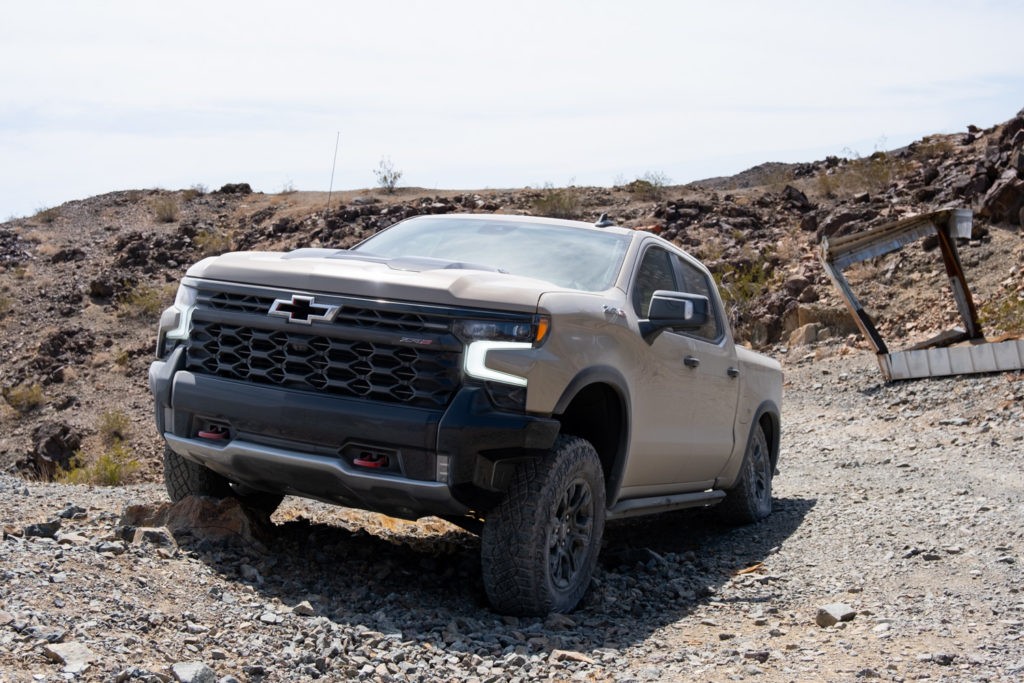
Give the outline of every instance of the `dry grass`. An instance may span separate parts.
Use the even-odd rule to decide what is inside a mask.
[[[565,188],[555,188],[548,183],[543,189],[540,196],[533,199],[532,206],[534,212],[540,215],[557,218],[574,219],[581,217],[582,203],[579,190],[573,186]]]
[[[105,411],[101,416],[99,423],[99,435],[106,446],[114,446],[118,441],[125,441],[130,434],[131,422],[130,418],[123,412],[116,409]]]
[[[212,230],[208,230],[197,233],[193,241],[203,257],[219,255],[231,251],[233,246],[234,236],[230,231]]]
[[[30,412],[44,403],[42,388],[39,384],[32,383],[32,384],[23,383],[23,384],[8,388],[3,391],[3,396],[7,403],[19,413],[23,415]]]
[[[167,196],[158,198],[153,200],[151,206],[156,218],[159,222],[168,223],[178,221],[180,213],[177,201],[172,197]]]
[[[99,455],[95,462],[87,465],[82,463],[82,454],[77,452],[70,471],[58,473],[58,480],[65,483],[95,485],[115,486],[124,483],[127,478],[138,469],[139,464],[135,457],[134,450],[122,440],[117,440]]]

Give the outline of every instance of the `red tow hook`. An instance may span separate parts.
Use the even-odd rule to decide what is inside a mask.
[[[201,430],[197,433],[199,438],[215,440],[222,440],[228,438],[229,434],[227,428],[221,427],[211,426],[209,430]]]
[[[378,468],[387,467],[388,463],[387,457],[385,456],[374,454],[370,454],[364,457],[354,459],[353,463],[358,466],[372,468]]]

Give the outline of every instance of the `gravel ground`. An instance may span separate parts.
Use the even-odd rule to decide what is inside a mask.
[[[660,680],[1021,680],[1024,676],[1022,571],[1024,376],[1006,374],[884,384],[870,355],[839,356],[846,348],[780,351],[787,372],[783,443],[773,516],[757,525],[733,529],[716,524],[712,509],[611,524],[593,585],[577,612],[540,619],[503,618],[487,608],[480,578],[476,537],[434,519],[412,523],[291,499],[277,513],[268,543],[214,542],[151,533],[138,543],[123,541],[118,524],[126,505],[160,503],[165,493],[155,484],[111,489],[35,483],[0,474],[0,680],[305,680],[312,679],[525,681],[539,679],[635,681]],[[60,519],[55,538],[31,535],[53,531],[29,525]]]

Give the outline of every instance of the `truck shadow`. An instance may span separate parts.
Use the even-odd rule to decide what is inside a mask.
[[[372,632],[371,636],[431,643],[430,647],[462,653],[525,647],[527,654],[562,649],[586,652],[600,647],[618,648],[641,642],[655,631],[684,618],[697,607],[708,602],[746,600],[767,610],[773,597],[785,590],[784,579],[755,568],[796,531],[815,504],[815,499],[776,498],[772,516],[757,524],[739,528],[718,525],[711,510],[689,510],[607,524],[601,556],[590,589],[578,608],[567,618],[514,618],[501,616],[488,607],[479,570],[479,538],[450,526],[431,534],[403,532],[401,524],[367,529],[297,519],[275,525],[265,549],[215,546],[201,541],[188,547],[225,579],[255,591],[264,600],[290,607],[308,599],[315,614],[346,628]],[[720,598],[724,583],[741,582],[745,588]]]

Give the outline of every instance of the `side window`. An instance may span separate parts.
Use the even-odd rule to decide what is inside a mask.
[[[658,290],[677,290],[672,261],[668,252],[655,246],[645,251],[636,279],[633,289],[633,303],[636,313],[640,319],[647,319],[653,293]]]
[[[693,335],[710,340],[718,339],[721,333],[721,318],[710,282],[705,274],[697,268],[682,258],[675,257],[679,272],[682,281],[680,291],[687,293],[701,295],[707,297],[711,306],[709,319],[701,328],[692,332]]]

